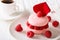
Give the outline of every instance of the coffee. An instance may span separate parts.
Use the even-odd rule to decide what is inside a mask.
[[[13,0],[2,0],[2,2],[8,4],[13,3]]]

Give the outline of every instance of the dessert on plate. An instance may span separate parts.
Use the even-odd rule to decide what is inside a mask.
[[[33,6],[33,9],[34,13],[30,15],[27,21],[26,26],[27,24],[27,28],[28,32],[27,30],[27,35],[30,39],[31,38],[36,34],[41,35],[39,34],[44,34],[47,38],[51,38],[52,34],[52,32],[48,29],[49,27],[49,22],[52,20],[50,16],[46,16],[50,13],[48,12],[51,12],[51,10],[46,2],[42,2],[44,3],[40,3]],[[16,26],[16,31],[19,32],[23,31],[25,29],[23,29],[21,24],[20,24]],[[58,21],[53,21],[52,24],[54,27],[58,27],[59,23]]]

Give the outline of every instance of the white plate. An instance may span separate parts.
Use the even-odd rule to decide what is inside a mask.
[[[16,33],[15,28],[17,24],[22,24],[23,28],[24,27],[27,25],[25,24],[28,19],[29,15],[30,14],[25,14],[23,15],[18,19],[14,21],[11,25],[9,30],[10,30],[11,35],[18,40],[58,40],[60,37],[60,31],[57,30],[53,28],[49,28],[51,31],[53,36],[51,37],[53,38],[46,38],[45,36],[41,35],[34,35],[36,36],[32,38],[28,38],[26,35],[26,34],[25,30],[24,32],[17,32]],[[54,27],[50,24],[49,23],[50,27]]]

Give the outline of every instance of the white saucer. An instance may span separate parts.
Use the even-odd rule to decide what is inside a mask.
[[[9,20],[13,20],[18,18],[23,15],[23,12],[14,12],[17,14],[8,15],[0,16],[0,20],[5,20],[5,21]]]
[[[17,32],[16,33],[15,28],[17,24],[22,24],[23,28],[24,27],[27,25],[25,23],[29,17],[29,15],[23,15],[23,16],[16,20],[12,23],[9,29],[11,34],[15,39],[20,40],[56,40],[60,38],[60,31],[57,30],[53,28],[49,28],[51,31],[53,35],[52,38],[46,38],[45,36],[41,35],[34,35],[36,36],[32,38],[28,38],[26,35],[26,32]],[[50,24],[49,23],[50,27],[54,27]]]

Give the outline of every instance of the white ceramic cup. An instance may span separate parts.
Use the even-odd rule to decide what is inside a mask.
[[[14,2],[9,4],[1,2],[0,3],[0,17],[3,18],[9,18],[10,16],[11,15],[15,13],[16,14],[15,12],[19,11],[19,7],[17,6],[16,5]],[[12,15],[12,17],[13,17],[13,16]]]

